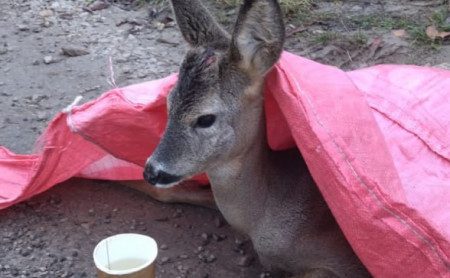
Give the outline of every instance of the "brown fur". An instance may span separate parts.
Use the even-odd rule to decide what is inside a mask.
[[[271,150],[266,143],[263,102],[264,76],[278,60],[282,51],[284,38],[284,28],[279,5],[275,0],[246,0],[239,14],[235,29],[231,37],[221,28],[198,0],[172,0],[172,7],[183,36],[191,46],[181,66],[178,83],[169,96],[169,118],[165,133],[159,145],[147,162],[145,176],[158,187],[170,187],[180,181],[205,171],[209,177],[217,206],[229,223],[237,229],[249,235],[263,265],[272,270],[282,270],[300,277],[317,278],[322,277],[357,278],[370,276],[353,251],[343,235],[310,175],[298,149],[276,152]],[[206,115],[215,119],[211,125],[202,123]]]

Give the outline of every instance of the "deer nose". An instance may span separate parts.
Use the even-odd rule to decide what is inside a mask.
[[[159,179],[159,173],[151,164],[147,164],[143,173],[144,179],[151,184],[156,185]]]
[[[166,172],[158,169],[151,164],[147,162],[143,175],[145,180],[151,184],[156,185],[165,185],[177,182],[181,180],[180,176],[173,175]]]

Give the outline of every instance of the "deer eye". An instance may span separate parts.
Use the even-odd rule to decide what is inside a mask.
[[[198,117],[198,118],[195,124],[195,127],[202,128],[207,128],[213,125],[216,119],[216,116],[212,114],[209,114]]]

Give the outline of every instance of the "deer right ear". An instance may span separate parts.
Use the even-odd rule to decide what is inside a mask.
[[[203,4],[198,0],[171,0],[172,10],[180,30],[184,38],[191,47],[208,46],[215,48],[223,48],[228,47],[230,39],[229,38],[229,34],[216,22]]]
[[[233,35],[230,50],[231,59],[247,71],[255,72],[262,76],[264,76],[278,60],[281,54],[283,47],[285,35],[285,30],[280,7],[277,0],[245,0],[239,14]]]

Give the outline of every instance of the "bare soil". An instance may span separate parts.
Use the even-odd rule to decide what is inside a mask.
[[[179,34],[167,4],[142,1],[109,1],[107,5],[80,0],[3,0],[0,12],[0,144],[17,153],[30,153],[37,138],[51,118],[78,95],[84,96],[83,102],[93,99],[111,88],[107,78],[111,78],[110,57],[113,62],[114,80],[118,87],[162,77],[176,71],[186,47]],[[91,254],[96,243],[106,236],[126,232],[136,232],[153,236],[161,247],[157,261],[157,277],[270,277],[258,263],[249,241],[226,224],[218,211],[181,204],[161,204],[140,193],[111,182],[71,179],[32,199],[0,212],[0,277],[96,277]],[[450,45],[447,39],[429,40],[424,29],[432,24],[443,31],[450,26],[449,1],[334,1],[316,0],[309,12],[288,15],[286,49],[295,53],[320,62],[337,66],[349,70],[381,63],[400,63],[448,67],[450,60]],[[215,11],[220,21],[229,26],[235,19],[236,9],[224,6],[218,0],[207,4]]]

